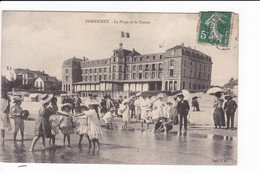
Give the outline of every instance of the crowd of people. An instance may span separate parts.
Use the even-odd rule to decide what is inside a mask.
[[[78,144],[81,145],[83,138],[86,137],[89,142],[89,148],[95,150],[100,148],[99,141],[102,135],[100,124],[101,118],[105,123],[107,129],[113,129],[113,125],[114,117],[122,117],[123,124],[121,130],[126,130],[130,121],[134,120],[140,123],[141,131],[145,130],[144,123],[147,130],[151,124],[154,124],[154,133],[168,133],[175,126],[179,125],[179,130],[182,131],[184,125],[184,131],[187,131],[188,117],[190,109],[189,103],[185,98],[184,94],[180,93],[174,96],[165,99],[165,95],[161,93],[156,96],[146,96],[141,93],[135,95],[123,98],[121,95],[118,99],[111,99],[111,96],[106,95],[100,101],[95,94],[90,94],[88,98],[83,103],[80,97],[77,95],[63,99],[60,109],[58,107],[57,98],[51,94],[43,94],[41,98],[39,111],[34,130],[35,136],[32,141],[30,151],[33,151],[38,140],[42,138],[42,148],[45,148],[45,139],[49,138],[49,145],[55,145],[55,138],[57,134],[63,133],[63,144],[70,146],[70,135],[75,134],[79,135],[79,140]],[[14,141],[19,131],[24,141],[24,119],[28,117],[28,111],[22,109],[22,98],[18,96],[13,97],[14,106],[10,106],[11,101],[7,94],[7,90],[2,89],[1,108],[1,118],[0,125],[2,140],[4,142],[5,134],[5,130],[12,130],[9,115],[14,118]],[[215,128],[225,126],[230,127],[230,118],[231,120],[231,128],[234,128],[234,117],[237,107],[236,103],[231,96],[225,96],[226,101],[223,108],[222,92],[215,92],[216,98],[214,102],[214,111],[213,116]],[[194,97],[191,103],[194,111],[200,111],[199,106],[198,97]],[[225,123],[225,112],[227,119],[227,123]]]

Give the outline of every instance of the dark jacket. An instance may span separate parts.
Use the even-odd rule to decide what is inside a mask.
[[[178,102],[178,105],[177,106],[179,114],[184,115],[188,115],[188,113],[190,109],[190,108],[189,104],[187,100],[183,100],[183,102]]]

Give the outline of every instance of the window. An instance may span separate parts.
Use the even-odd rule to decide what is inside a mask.
[[[152,70],[155,70],[155,64],[152,64]]]
[[[152,79],[156,78],[155,77],[155,72],[152,72]]]
[[[91,75],[89,80],[92,81],[92,77]]]
[[[122,71],[122,66],[120,65],[119,67],[119,71]]]
[[[173,88],[173,81],[170,81],[169,84],[169,90],[172,90]]]
[[[109,75],[109,81],[111,79],[111,75]]]
[[[104,69],[104,72],[108,71],[107,70],[106,66]]]
[[[191,81],[189,84],[189,89],[191,89]]]
[[[155,60],[155,54],[153,57],[153,60]]]
[[[106,75],[104,75],[104,80],[106,80]]]
[[[174,81],[174,90],[177,90],[177,81]]]
[[[70,70],[66,69],[66,73],[68,73],[68,71]]]
[[[165,81],[165,90],[168,90],[168,81]]]
[[[185,81],[183,81],[183,89],[185,89]]]
[[[133,73],[133,79],[136,79],[136,75],[137,74]]]
[[[68,81],[68,76],[66,76],[66,81]]]
[[[100,82],[102,80],[102,76],[100,74],[99,78]]]
[[[159,63],[159,69],[162,69],[162,63]]]
[[[149,69],[149,65],[147,63],[146,66],[145,70],[148,71]]]
[[[115,74],[113,74],[112,79],[115,79]]]
[[[116,66],[113,66],[113,71],[117,70],[116,69]]]
[[[160,59],[162,59],[162,55],[160,55]]]
[[[158,78],[161,78],[162,74],[162,72],[158,72]]]
[[[114,62],[116,62],[116,58],[114,56],[113,61]]]
[[[191,68],[193,64],[191,61],[190,64]]]
[[[192,78],[192,70],[190,70],[190,78]]]
[[[85,81],[89,80],[88,79],[88,76],[85,76]]]
[[[170,69],[170,76],[173,76],[174,74],[174,70],[172,69]]]
[[[88,69],[85,69],[85,73],[87,74],[88,73]]]
[[[139,70],[142,70],[142,65],[139,65]]]
[[[201,72],[199,72],[199,80],[201,77]]]
[[[126,62],[129,62],[129,57],[126,57]]]
[[[145,73],[145,79],[148,79],[148,73]]]
[[[123,79],[122,78],[122,73],[119,73],[119,80]]]
[[[133,70],[136,70],[136,65],[134,65],[133,68]]]
[[[142,57],[140,57],[140,61],[142,61]]]
[[[136,62],[136,58],[134,58],[134,62]]]
[[[129,72],[129,66],[126,66],[126,71]]]
[[[95,74],[94,79],[95,82],[97,79]]]
[[[105,59],[104,64],[107,64],[107,61]]]
[[[174,60],[171,60],[170,62],[170,66],[174,66]]]
[[[147,55],[146,60],[149,60],[149,56],[148,57]]]
[[[139,79],[142,79],[142,73],[139,73]]]
[[[102,71],[102,68],[99,68],[99,73],[103,72]]]
[[[96,73],[97,69],[96,71],[96,67],[94,70],[94,73]]]
[[[111,72],[111,67],[109,67],[109,72]]]
[[[186,60],[184,60],[184,67],[186,67]]]
[[[92,69],[90,69],[90,73],[92,73]]]
[[[128,81],[129,78],[129,74],[126,74],[126,78]]]
[[[206,68],[206,67],[204,64],[204,72]]]

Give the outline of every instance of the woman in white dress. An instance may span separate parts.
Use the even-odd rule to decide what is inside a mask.
[[[9,132],[12,128],[11,127],[10,118],[9,120],[10,104],[10,100],[7,94],[7,91],[6,90],[2,88],[1,101],[1,110],[0,121],[0,125],[2,141],[4,141],[5,137],[5,130],[9,130]]]

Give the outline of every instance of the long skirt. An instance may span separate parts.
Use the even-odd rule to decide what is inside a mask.
[[[225,126],[225,119],[224,112],[222,108],[215,108],[213,115],[214,123],[215,126]]]
[[[9,130],[7,129],[11,130],[11,125],[9,117],[7,113],[5,113],[1,112],[0,119],[0,129],[3,130]]]
[[[50,138],[53,136],[51,132],[51,129],[50,122],[44,118],[43,117],[39,117],[36,121],[35,130],[35,135],[38,136]]]

